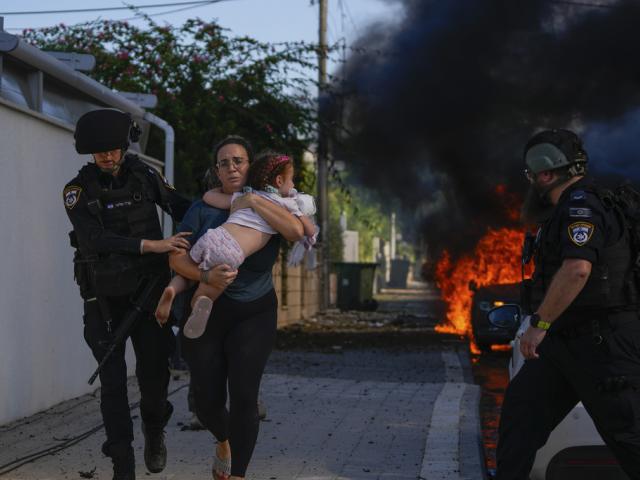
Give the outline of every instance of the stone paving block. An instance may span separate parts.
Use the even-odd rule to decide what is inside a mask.
[[[283,355],[270,367],[262,382],[261,399],[268,409],[267,421],[261,422],[259,438],[247,476],[247,480],[332,480],[417,479],[424,466],[426,438],[432,433],[432,453],[437,453],[428,476],[428,480],[460,480],[461,472],[452,472],[450,468],[462,454],[451,446],[451,434],[460,439],[456,444],[467,453],[473,451],[474,424],[478,389],[467,390],[468,384],[453,385],[424,380],[445,379],[441,374],[422,369],[420,382],[418,365],[422,361],[436,369],[438,358],[442,372],[442,355],[438,352],[406,357],[395,355],[381,358],[382,353],[349,354],[314,354],[308,357],[295,354],[286,363]],[[33,453],[56,443],[58,431],[71,438],[101,422],[96,398],[84,397],[48,414],[40,414],[0,432],[0,454],[5,463],[11,459]],[[186,409],[187,379],[182,376],[171,382],[171,400],[176,410],[167,428],[168,466],[164,472],[149,477],[155,480],[210,479],[214,440],[210,432],[183,430],[192,415]],[[4,476],[0,480],[78,480],[81,472],[95,470],[94,479],[111,479],[111,462],[99,452],[105,434],[101,431],[56,454],[25,465]],[[133,410],[138,478],[145,478],[138,410]],[[460,462],[466,478],[481,478],[479,463],[473,475],[474,460]],[[463,394],[457,409],[442,399],[443,391],[448,395]],[[34,432],[42,436],[42,442],[20,441],[17,431],[26,439]],[[441,427],[460,425],[455,431],[430,431],[434,422]],[[306,358],[304,372],[290,367]],[[432,413],[439,404],[443,413],[432,419]],[[137,391],[133,381],[130,398],[137,399]],[[52,436],[41,435],[52,427],[56,430]],[[405,360],[410,366],[399,376]],[[450,370],[449,375],[458,376],[458,371]],[[319,376],[333,372],[333,377]],[[64,431],[61,418],[66,423]]]

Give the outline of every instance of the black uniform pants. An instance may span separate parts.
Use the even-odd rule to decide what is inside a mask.
[[[640,321],[635,313],[624,313],[609,317],[609,323],[613,330],[602,331],[603,341],[599,346],[592,335],[587,334],[571,337],[558,333],[548,333],[538,349],[539,359],[526,361],[519,373],[513,378],[506,392],[501,414],[497,452],[497,480],[527,480],[538,449],[545,444],[551,432],[581,400],[603,439],[631,479],[640,479]],[[602,391],[600,387],[606,379],[625,375],[629,384],[616,391]]]
[[[221,442],[229,439],[232,456],[231,475],[244,477],[256,443],[259,427],[257,402],[261,378],[275,340],[277,320],[277,298],[273,290],[253,302],[238,302],[222,294],[214,303],[211,316],[204,334],[196,339],[181,338],[185,359],[189,366],[197,416],[203,425]],[[229,387],[230,409],[226,409],[227,393],[227,382]]]
[[[142,420],[150,431],[156,429],[161,430],[166,424],[172,411],[172,406],[167,400],[167,391],[170,375],[168,365],[168,359],[175,346],[175,339],[169,327],[160,328],[151,314],[140,316],[130,333],[136,357],[136,374],[141,394],[140,408]],[[103,452],[110,457],[111,446],[131,444],[133,437],[133,431],[127,395],[127,367],[125,361],[125,345],[121,345],[113,353],[101,371],[99,378],[101,382],[101,411],[106,430],[107,440],[103,446]],[[84,337],[97,361],[101,361],[110,343],[111,335],[103,318],[97,301],[85,302],[84,329]],[[106,302],[112,318],[112,332],[116,329],[132,306],[128,297],[109,297]]]

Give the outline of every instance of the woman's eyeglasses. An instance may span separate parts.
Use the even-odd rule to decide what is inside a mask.
[[[229,158],[225,158],[220,160],[215,164],[218,169],[229,169],[233,163],[234,168],[239,168],[245,164],[246,159],[242,157],[233,157]]]

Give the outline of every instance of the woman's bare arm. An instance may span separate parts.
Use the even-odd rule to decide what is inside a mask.
[[[299,219],[284,208],[256,194],[247,193],[235,200],[231,208],[232,212],[239,209],[246,208],[251,208],[259,215],[274,229],[284,237],[287,241],[296,241],[301,240],[304,236],[304,229],[302,223]]]
[[[182,251],[177,253],[169,255],[169,262],[171,269],[180,275],[188,279],[201,282],[202,278],[202,272],[197,265],[185,251]],[[208,271],[207,284],[220,289],[224,289],[233,282],[237,275],[237,270],[232,270],[228,265],[217,265]]]

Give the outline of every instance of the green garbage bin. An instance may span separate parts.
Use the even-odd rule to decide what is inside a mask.
[[[391,260],[391,265],[390,278],[387,286],[390,288],[405,289],[407,288],[407,282],[410,264],[410,260],[398,258]]]
[[[377,307],[377,303],[373,298],[373,293],[374,273],[378,263],[366,263],[336,262],[332,264],[337,275],[337,307],[342,310],[373,310]]]

